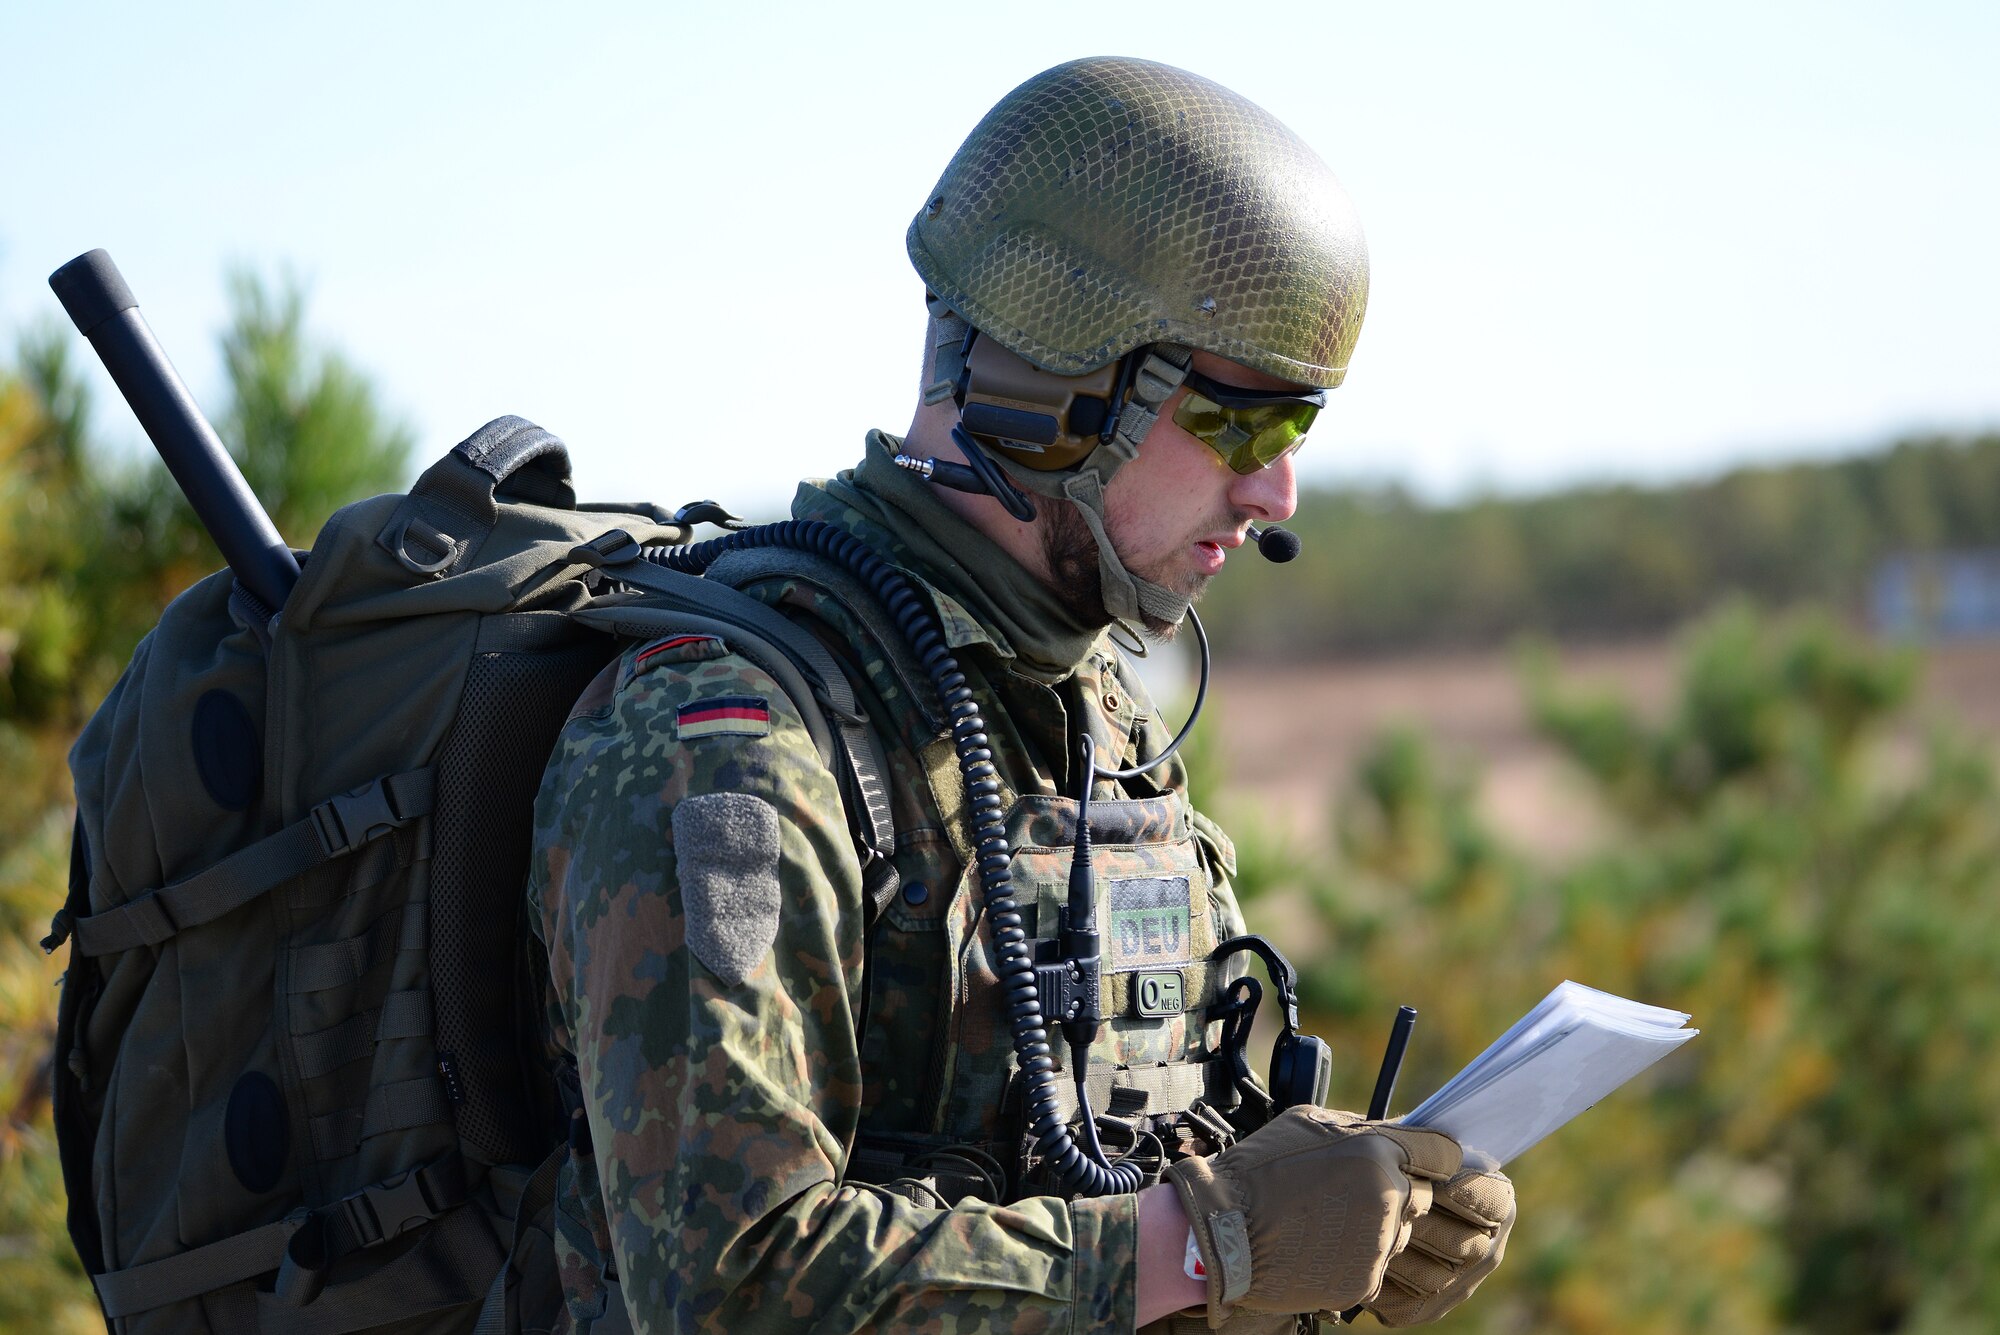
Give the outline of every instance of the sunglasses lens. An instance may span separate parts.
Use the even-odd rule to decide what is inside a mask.
[[[1270,466],[1298,448],[1319,410],[1316,404],[1293,400],[1248,407],[1224,407],[1190,389],[1173,415],[1175,423],[1210,446],[1238,473],[1249,474]]]

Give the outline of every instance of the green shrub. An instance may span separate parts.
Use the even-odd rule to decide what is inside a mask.
[[[1823,617],[1769,625],[1739,608],[1708,621],[1687,646],[1677,704],[1657,723],[1613,695],[1582,695],[1561,683],[1544,656],[1530,658],[1526,685],[1543,732],[1589,777],[1613,824],[1603,846],[1559,870],[1536,869],[1479,822],[1464,779],[1442,774],[1419,736],[1390,732],[1364,762],[1337,828],[1345,865],[1335,874],[1296,873],[1338,944],[1305,968],[1306,1003],[1340,1052],[1336,1101],[1364,1102],[1394,1006],[1407,1001],[1423,1012],[1396,1106],[1411,1107],[1562,977],[1692,1012],[1704,1036],[1530,1153],[1513,1169],[1524,1207],[1506,1265],[1447,1328],[1491,1332],[1983,1331],[2000,1328],[2000,1065],[1991,1060],[2000,1016],[2000,795],[1988,756],[1943,731],[1906,756],[1912,663],[1854,641]]]

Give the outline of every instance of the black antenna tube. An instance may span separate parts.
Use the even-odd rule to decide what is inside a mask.
[[[1369,1120],[1380,1120],[1386,1118],[1393,1091],[1417,1015],[1416,1009],[1404,1004],[1399,1009],[1370,1102],[1367,1115]]]
[[[48,282],[77,328],[88,339],[243,588],[274,613],[282,607],[300,575],[300,567],[142,317],[133,294],[105,249],[95,249],[70,261],[51,274]]]

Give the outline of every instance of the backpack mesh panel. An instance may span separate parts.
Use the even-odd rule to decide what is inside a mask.
[[[469,1156],[488,1163],[536,1162],[556,1135],[530,1035],[517,1030],[519,1015],[540,1015],[542,999],[519,997],[520,977],[503,963],[522,958],[524,876],[531,842],[533,802],[546,760],[571,704],[616,649],[615,641],[595,636],[573,647],[544,652],[486,652],[474,656],[456,721],[438,757],[430,904],[432,983],[440,1064],[450,1063],[459,1135]]]

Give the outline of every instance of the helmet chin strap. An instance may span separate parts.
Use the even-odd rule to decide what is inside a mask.
[[[969,324],[932,294],[926,292],[926,303],[934,322],[932,333],[935,341],[931,350],[930,366],[931,378],[924,388],[922,402],[928,406],[952,398],[957,392],[964,371],[967,334],[971,331]]]
[[[1107,614],[1135,629],[1143,627],[1143,616],[1150,615],[1170,624],[1178,624],[1190,605],[1190,599],[1132,573],[1119,557],[1107,531],[1104,509],[1104,477],[1091,467],[1053,472],[1029,470],[995,453],[994,460],[1019,487],[1056,502],[1072,505],[1092,536],[1097,551],[1102,600]]]
[[[1133,375],[1130,393],[1121,410],[1114,436],[1069,470],[1044,471],[1025,468],[996,450],[990,455],[1021,489],[1073,505],[1092,535],[1098,552],[1101,589],[1107,614],[1135,629],[1142,628],[1146,617],[1177,626],[1189,610],[1192,598],[1134,574],[1125,566],[1109,536],[1105,513],[1105,490],[1118,469],[1135,457],[1140,444],[1157,420],[1161,408],[1181,382],[1193,357],[1190,348],[1162,343],[1145,351]]]
[[[1117,620],[1138,626],[1143,624],[1143,616],[1150,616],[1169,625],[1178,625],[1188,612],[1192,599],[1132,573],[1122,562],[1109,536],[1104,520],[1103,485],[1095,471],[1074,473],[1064,479],[1063,492],[1090,529],[1097,545],[1101,583],[1106,611]]]
[[[1091,533],[1098,552],[1101,589],[1106,613],[1136,630],[1150,617],[1177,626],[1190,610],[1191,598],[1131,573],[1119,556],[1108,534],[1104,506],[1105,489],[1119,468],[1132,459],[1157,420],[1161,408],[1183,380],[1194,355],[1187,346],[1163,343],[1141,350],[1113,435],[1071,469],[1047,471],[1024,468],[997,450],[987,454],[1021,489],[1073,505]],[[929,381],[922,397],[927,406],[953,397],[963,373],[969,324],[931,293],[925,295],[934,322]]]

